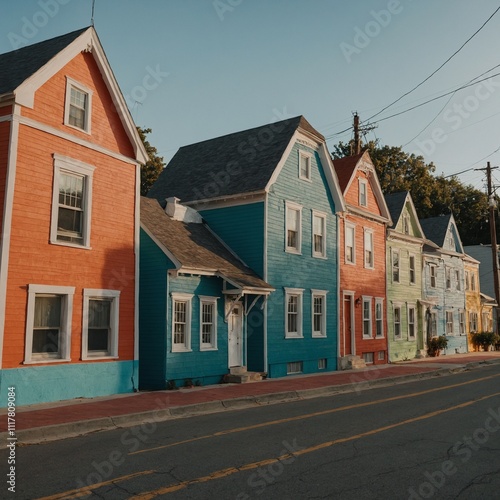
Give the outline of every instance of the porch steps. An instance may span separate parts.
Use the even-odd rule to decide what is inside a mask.
[[[230,368],[230,373],[225,376],[225,381],[228,383],[244,383],[255,382],[263,380],[263,374],[259,372],[248,372],[245,366],[241,367],[234,367]]]
[[[347,356],[340,358],[340,369],[343,370],[357,369],[366,368],[366,362],[357,355],[347,355]]]

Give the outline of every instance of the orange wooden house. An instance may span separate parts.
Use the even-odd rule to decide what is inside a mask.
[[[367,152],[333,161],[346,205],[346,211],[339,221],[340,246],[339,251],[340,285],[340,325],[339,334],[340,368],[356,367],[364,364],[382,364],[388,362],[387,348],[386,291],[386,229],[391,220],[375,169]]]
[[[136,278],[138,259],[140,163],[147,161],[147,155],[95,31],[91,27],[0,55],[0,321],[1,405],[5,407],[7,387],[16,387],[17,405],[134,391],[137,386],[137,303],[138,285]]]

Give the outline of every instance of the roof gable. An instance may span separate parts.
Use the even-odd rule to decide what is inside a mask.
[[[404,191],[384,195],[391,216],[392,222],[391,228],[401,233],[418,238],[425,238],[424,233],[419,221],[418,217],[410,192],[406,191]]]
[[[429,239],[442,249],[445,250],[458,253],[463,253],[463,248],[456,224],[453,216],[451,213],[444,216],[439,216],[420,220],[421,225],[428,239]]]
[[[144,163],[149,159],[131,116],[98,37],[93,27],[89,27],[71,33],[0,55],[0,97],[13,97],[16,103],[29,108],[34,108],[35,91],[57,73],[81,52],[90,52],[97,64],[98,68],[107,87],[129,140],[133,147],[136,161]]]

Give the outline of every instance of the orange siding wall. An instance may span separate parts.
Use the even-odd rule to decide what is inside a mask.
[[[368,184],[367,189],[367,207],[359,207],[373,214],[381,215],[381,211],[376,199],[373,191],[370,187],[369,181],[367,176],[363,171],[358,170],[355,177],[350,186],[350,189],[344,194],[346,203],[355,206],[359,206],[359,184],[358,180],[361,178],[367,180]]]
[[[29,117],[63,131],[74,135],[84,140],[88,140],[114,151],[118,151],[125,156],[134,157],[133,150],[124,130],[114,104],[100,73],[97,65],[91,53],[82,53],[77,56],[53,77],[37,90],[35,97],[35,109],[24,108],[22,112],[23,116]],[[92,98],[92,118],[91,135],[64,125],[64,113],[66,82],[66,75],[93,91]]]

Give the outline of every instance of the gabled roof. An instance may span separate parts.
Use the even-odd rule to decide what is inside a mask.
[[[243,264],[209,229],[205,223],[188,223],[176,220],[168,216],[157,200],[144,197],[141,197],[141,225],[176,266],[178,272],[207,272],[219,276],[243,291],[252,292],[268,293],[274,290],[273,287],[260,278],[255,272]]]
[[[114,102],[124,128],[135,152],[135,159],[139,162],[144,163],[148,161],[148,156],[129,111],[123,96],[105,54],[94,27],[88,27],[58,37],[28,46],[0,55],[0,100],[13,98],[17,104],[28,107],[33,108],[35,91],[52,77],[81,52],[87,51],[92,54]]]
[[[294,139],[299,132],[321,146],[319,152],[334,199],[337,209],[342,209],[343,203],[340,191],[323,135],[316,131],[302,115],[292,118],[193,144],[180,148],[149,191],[147,196],[159,200],[162,206],[166,198],[175,196],[188,205],[197,202],[267,192],[293,143]]]
[[[6,53],[0,55],[0,95],[13,92],[26,80],[38,71],[54,57],[89,28],[83,28],[63,35]]]
[[[384,197],[376,171],[368,151],[365,151],[356,155],[334,160],[333,165],[339,181],[340,189],[345,197],[355,176],[356,171],[362,167],[369,168],[373,174],[369,176],[369,182],[379,207],[382,218],[386,219],[390,225],[392,223],[391,216]]]
[[[442,249],[447,251],[446,244],[446,236],[449,229],[452,229],[456,245],[457,248],[451,250],[458,253],[463,253],[463,248],[453,215],[449,214],[420,220],[420,223],[427,237]]]
[[[396,227],[407,203],[410,205],[414,221],[417,227],[416,228],[420,235],[415,234],[416,237],[425,238],[424,231],[420,224],[418,217],[411,195],[409,191],[403,191],[387,194],[385,194],[385,199],[392,221],[391,229]]]

